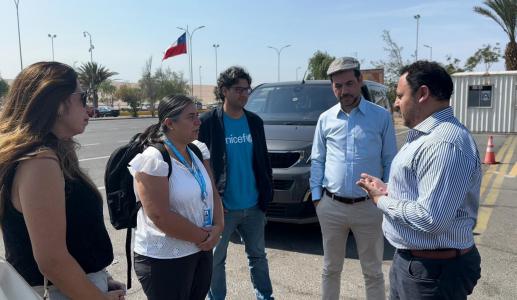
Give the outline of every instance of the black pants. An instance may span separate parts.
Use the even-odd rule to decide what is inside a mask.
[[[134,253],[134,267],[138,278],[146,295],[149,300],[165,300],[169,299],[180,300],[204,300],[209,290],[212,272],[212,251],[201,251],[185,257],[173,259],[160,259],[152,258]]]
[[[467,295],[471,294],[481,275],[481,270],[480,266],[481,258],[475,245],[472,250],[465,254],[456,258],[448,259],[427,259],[414,257],[410,253],[397,251],[394,256],[392,265],[390,271],[390,300],[400,299],[417,300],[421,299],[430,300],[446,299],[457,300],[467,299]]]

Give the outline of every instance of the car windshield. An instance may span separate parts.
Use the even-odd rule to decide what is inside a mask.
[[[251,94],[245,108],[250,111],[256,113],[263,119],[266,124],[290,124],[315,125],[320,114],[337,103],[336,98],[328,85],[309,85],[297,84],[295,85],[267,86],[257,87]]]

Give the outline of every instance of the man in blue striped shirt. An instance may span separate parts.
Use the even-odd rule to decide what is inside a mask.
[[[366,297],[370,300],[385,299],[385,288],[382,267],[383,250],[382,215],[370,201],[366,201],[366,193],[355,184],[363,171],[387,179],[391,162],[397,151],[395,135],[391,115],[387,110],[361,97],[362,78],[359,68],[359,62],[353,58],[338,58],[331,63],[327,73],[331,78],[333,92],[340,102],[320,115],[316,128],[312,150],[310,183],[312,196],[322,231],[324,254],[324,263],[322,275],[322,299],[329,300],[338,299],[340,291],[340,276],[342,271],[348,234],[352,231],[355,239],[365,281]]]
[[[443,68],[434,62],[418,61],[404,68],[398,84],[395,106],[399,108],[406,126],[410,128],[406,142],[393,161],[388,185],[370,174],[363,174],[357,184],[368,192],[371,199],[384,214],[383,229],[385,237],[397,249],[390,272],[390,299],[467,299],[480,277],[480,256],[474,244],[473,229],[475,225],[479,203],[480,184],[482,175],[477,147],[470,133],[453,115],[449,102],[453,89],[452,79]]]

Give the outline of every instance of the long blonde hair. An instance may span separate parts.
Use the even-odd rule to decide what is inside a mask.
[[[92,182],[80,168],[76,152],[77,144],[72,140],[60,140],[50,131],[57,120],[59,106],[63,103],[66,109],[69,105],[70,96],[77,88],[77,74],[72,68],[64,64],[56,62],[38,62],[24,69],[15,79],[6,98],[0,114],[0,222],[3,216],[5,201],[10,201],[11,186],[18,162],[27,158],[29,154],[51,148],[57,155],[65,179],[84,179],[92,189],[100,197],[99,193]]]

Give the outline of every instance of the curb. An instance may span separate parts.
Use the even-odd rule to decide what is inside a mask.
[[[157,116],[153,117],[149,115],[148,117],[147,115],[145,116],[133,117],[129,116],[111,117],[105,117],[89,118],[89,122],[94,121],[113,120],[120,120],[137,119],[141,119],[154,118],[158,118]]]

